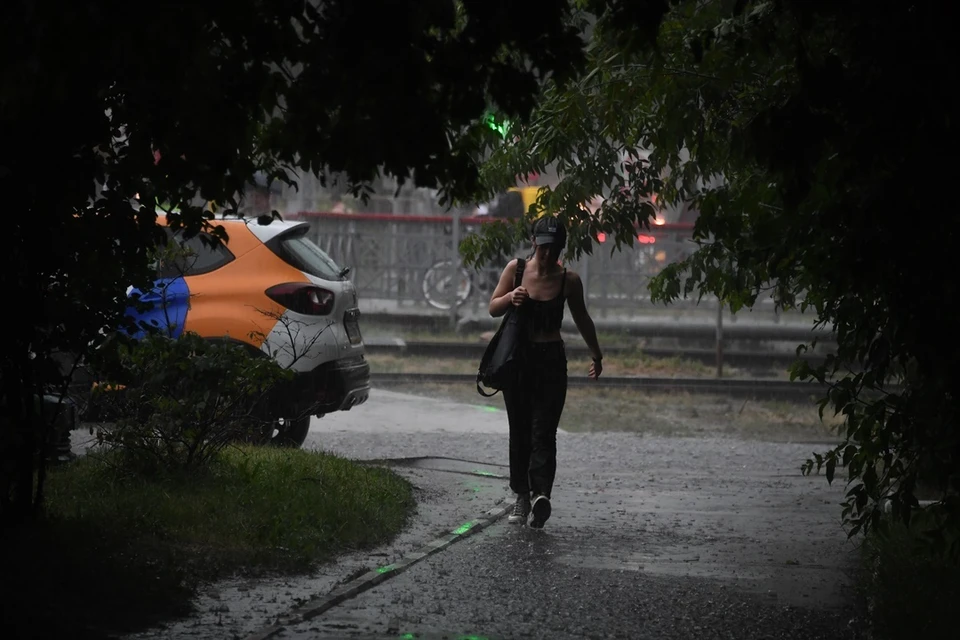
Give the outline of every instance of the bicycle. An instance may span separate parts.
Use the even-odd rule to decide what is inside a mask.
[[[421,280],[421,289],[427,303],[436,309],[449,310],[452,306],[450,289],[453,285],[454,275],[456,271],[457,289],[455,300],[457,309],[466,303],[474,292],[480,295],[489,297],[495,289],[499,281],[501,269],[493,265],[500,263],[505,264],[510,260],[502,255],[479,270],[469,270],[461,265],[454,269],[453,261],[449,258],[436,261],[426,270]],[[464,233],[473,233],[478,229],[474,226],[466,225],[462,228]],[[444,227],[444,235],[452,235],[452,227]],[[495,218],[499,216],[486,212],[480,215]],[[519,199],[519,194],[513,194],[515,200]],[[503,213],[497,208],[494,213],[498,214]]]
[[[458,308],[468,301],[474,292],[482,296],[489,296],[494,290],[499,280],[499,273],[490,269],[485,268],[479,273],[458,265],[455,272],[454,262],[450,259],[442,259],[431,265],[425,272],[421,282],[421,287],[425,300],[433,307],[442,310],[447,310],[451,309],[453,295],[451,291],[453,280],[457,280],[457,289],[455,299]]]

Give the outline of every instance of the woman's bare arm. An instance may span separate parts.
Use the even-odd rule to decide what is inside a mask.
[[[582,281],[576,272],[568,271],[566,284],[568,293],[567,300],[574,322],[592,354],[594,363],[591,367],[591,377],[598,377],[602,368],[601,362],[602,354],[599,344],[594,323],[586,308]]]
[[[522,287],[515,288],[514,283],[517,265],[517,259],[513,259],[507,264],[502,273],[497,286],[491,296],[489,307],[489,312],[492,317],[499,317],[504,315],[511,304],[519,306],[526,295],[526,290]]]

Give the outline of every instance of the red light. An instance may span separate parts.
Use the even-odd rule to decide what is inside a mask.
[[[638,239],[641,244],[655,244],[656,240],[655,236],[647,235],[643,234],[639,234]]]
[[[307,283],[285,283],[270,288],[264,293],[272,300],[292,311],[306,315],[328,315],[333,309],[335,297],[333,292]]]
[[[604,243],[606,239],[606,234],[600,231],[597,235],[597,239],[599,243]]]

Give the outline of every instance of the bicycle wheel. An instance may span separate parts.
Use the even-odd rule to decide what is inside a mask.
[[[451,260],[442,260],[435,263],[425,272],[422,282],[422,291],[427,302],[435,308],[448,311],[451,307],[451,290],[453,278],[451,274],[453,264]],[[456,295],[456,306],[461,306],[470,296],[472,289],[472,278],[470,272],[463,268],[459,268]]]

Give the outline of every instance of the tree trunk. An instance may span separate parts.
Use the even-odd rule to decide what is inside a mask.
[[[0,482],[0,523],[6,525],[19,523],[33,516],[35,459],[37,451],[37,401],[42,402],[42,398],[36,398],[32,388],[31,362],[25,349],[7,361],[2,373],[4,421],[3,429],[7,431],[0,439],[0,465],[6,472]]]
[[[0,517],[5,525],[15,523],[22,519],[23,511],[23,484],[26,480],[32,485],[32,463],[25,468],[31,472],[25,475],[22,457],[24,445],[23,412],[24,401],[19,392],[21,385],[19,378],[9,375],[9,369],[4,376],[4,390],[5,410],[3,444],[0,448],[0,464],[4,470],[2,511]],[[32,499],[31,488],[28,484],[28,499]]]
[[[37,432],[36,428],[37,400],[34,396],[30,362],[24,353],[24,360],[21,365],[17,382],[19,397],[20,416],[17,423],[20,432],[19,447],[16,458],[17,478],[14,516],[20,522],[33,514],[34,460],[37,449]],[[42,408],[42,396],[39,400]]]

